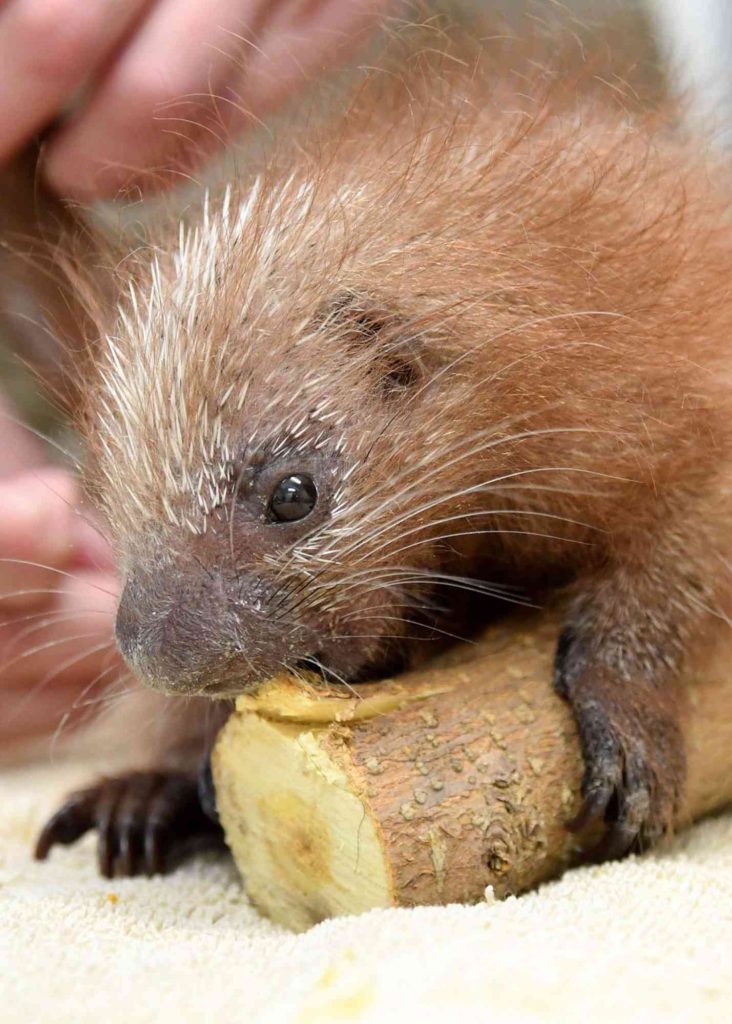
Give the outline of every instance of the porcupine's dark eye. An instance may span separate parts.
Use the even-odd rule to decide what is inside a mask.
[[[308,474],[297,474],[288,476],[279,481],[273,491],[269,502],[268,511],[271,519],[278,522],[291,522],[305,518],[313,509],[317,501],[318,493],[314,482]]]

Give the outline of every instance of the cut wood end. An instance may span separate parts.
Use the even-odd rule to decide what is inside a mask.
[[[346,767],[320,743],[324,731],[317,726],[307,729],[246,712],[233,715],[213,753],[213,766],[219,813],[234,859],[244,878],[252,901],[274,921],[300,932],[329,917],[395,905],[394,896],[382,837]],[[269,693],[294,697],[293,693],[279,686]]]

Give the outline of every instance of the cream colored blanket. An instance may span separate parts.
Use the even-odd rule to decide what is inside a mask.
[[[361,917],[328,922],[296,937],[261,919],[251,906],[230,863],[206,857],[165,878],[108,882],[96,876],[91,837],[74,848],[55,850],[48,864],[33,864],[28,853],[37,828],[63,791],[89,778],[89,767],[8,771],[0,776],[0,1024],[158,1024],[214,1021],[218,1024],[315,1024],[319,1022],[556,1022],[560,1024],[611,1022],[732,1022],[732,813],[701,824],[656,853],[614,864],[579,870],[527,897],[477,906],[374,912]]]

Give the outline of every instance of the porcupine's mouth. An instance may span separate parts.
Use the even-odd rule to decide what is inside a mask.
[[[317,651],[310,655],[299,658],[292,664],[296,671],[302,671],[319,677],[328,684],[344,687],[370,682],[375,682],[398,674],[406,668],[405,659],[396,652],[392,652],[388,657],[384,657],[384,651],[379,659],[364,663],[334,666],[326,653],[322,651]],[[259,684],[255,683],[243,688],[230,680],[211,680],[196,695],[215,700],[234,700],[243,694],[256,692]]]

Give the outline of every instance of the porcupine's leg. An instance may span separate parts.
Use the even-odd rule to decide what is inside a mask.
[[[149,876],[170,870],[188,856],[203,849],[223,848],[223,833],[217,821],[212,819],[204,808],[199,791],[199,780],[195,774],[150,771],[129,773],[118,777],[103,779],[94,785],[73,793],[47,823],[36,844],[35,855],[37,859],[45,859],[53,846],[71,844],[93,828],[98,832],[98,861],[100,873],[107,878],[145,874]]]
[[[585,763],[582,811],[569,828],[578,828],[593,819],[604,819],[608,826],[606,836],[595,852],[599,858],[613,858],[650,845],[670,828],[685,778],[685,751],[680,725],[683,698],[676,682],[678,667],[690,638],[703,622],[688,574],[673,581],[645,566],[635,571],[622,568],[586,585],[570,609],[559,641],[555,663],[555,688],[571,705],[578,727]]]

